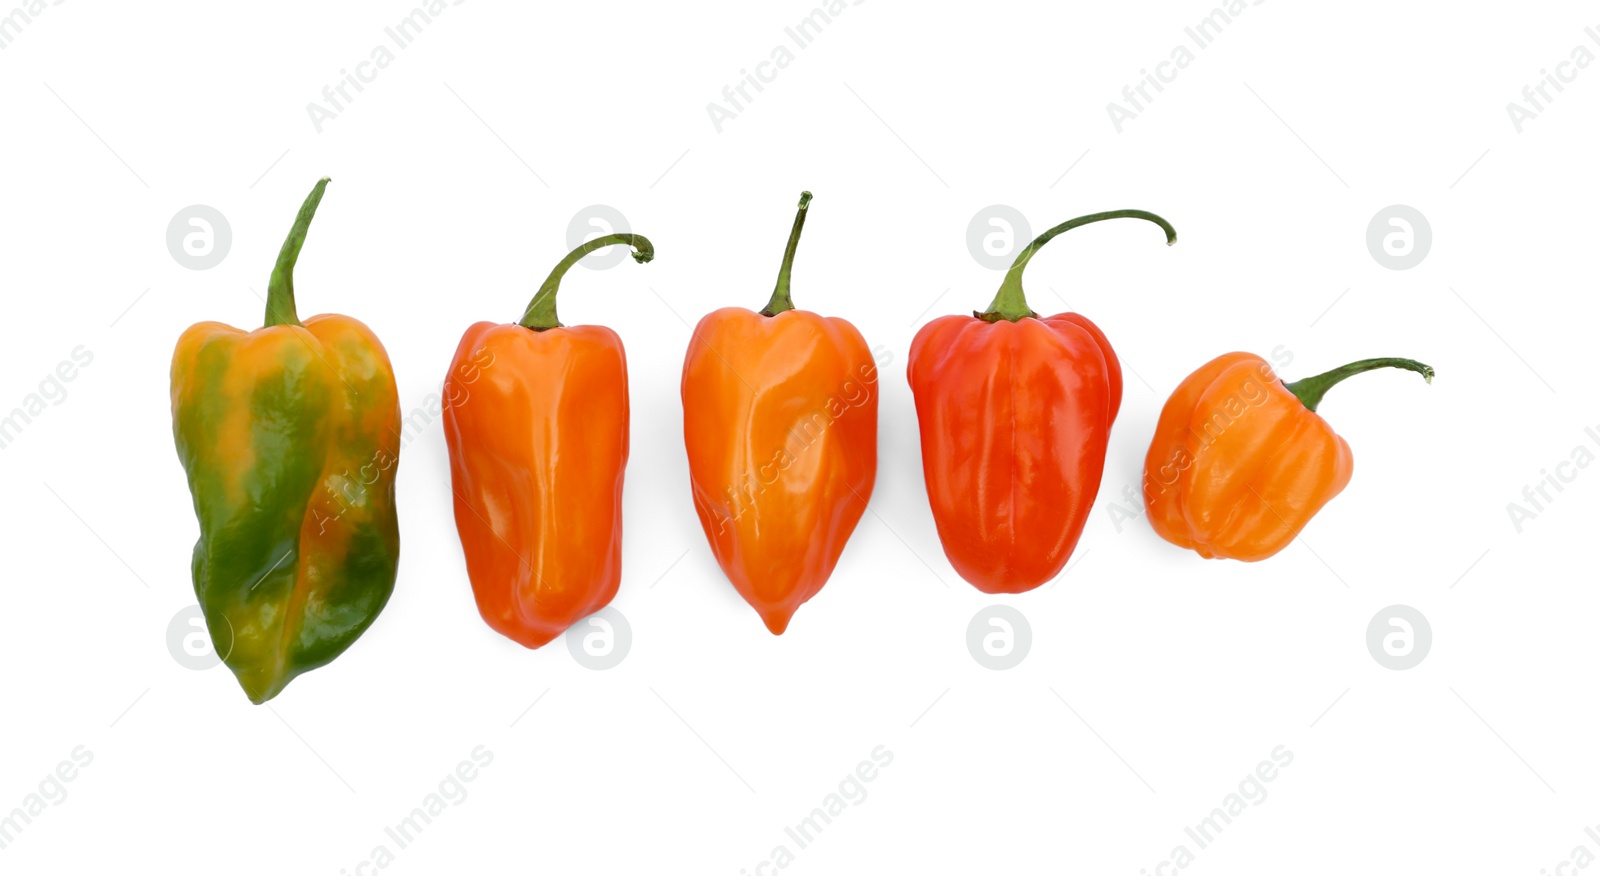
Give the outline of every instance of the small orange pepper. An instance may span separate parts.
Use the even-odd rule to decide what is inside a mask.
[[[1313,516],[1348,485],[1354,468],[1350,447],[1315,410],[1329,388],[1352,375],[1389,366],[1419,372],[1430,384],[1435,371],[1429,366],[1409,359],[1381,358],[1363,360],[1290,384],[1281,382],[1265,359],[1239,351],[1215,358],[1184,379],[1164,406],[1145,463],[1143,494],[1151,525],[1163,539],[1207,557],[1257,561],[1274,555],[1294,540]]]
[[[464,333],[445,380],[443,421],[450,459],[456,523],[479,612],[491,628],[529,648],[538,648],[562,634],[570,625],[607,605],[618,591],[621,572],[621,512],[624,471],[629,451],[629,406],[625,352],[618,334],[603,325],[565,326],[557,320],[555,298],[561,278],[581,257],[603,246],[626,244],[636,248],[632,258],[643,264],[654,256],[649,240],[634,234],[611,234],[587,242],[562,259],[538,291],[518,324],[475,323]]]
[[[818,593],[831,575],[872,494],[877,466],[878,368],[861,333],[847,320],[795,309],[790,292],[791,270],[811,194],[803,192],[772,297],[761,312],[730,306],[706,315],[694,330],[684,364],[681,386],[685,440],[695,507],[713,554],[736,590],[756,610],[771,633],[783,634],[797,608]]]

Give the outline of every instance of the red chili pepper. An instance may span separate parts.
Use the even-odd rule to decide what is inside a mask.
[[[987,312],[941,317],[924,326],[913,340],[907,372],[918,410],[927,491],[942,545],[956,572],[984,593],[1020,593],[1053,579],[1065,565],[1080,536],[1099,488],[1110,429],[1120,406],[1122,383],[1119,363],[1105,335],[1087,318],[1070,312],[1042,318],[1027,306],[1021,282],[1022,272],[1035,253],[1054,236],[1081,225],[1113,218],[1140,218],[1160,225],[1172,245],[1177,233],[1164,219],[1144,211],[1122,210],[1079,217],[1044,232],[1017,256]]]

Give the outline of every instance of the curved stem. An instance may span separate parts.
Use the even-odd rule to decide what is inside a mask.
[[[268,327],[280,325],[299,325],[294,295],[293,271],[311,223],[330,178],[324,176],[316,184],[302,205],[289,234],[280,252],[269,282],[264,325]]]
[[[1420,373],[1430,385],[1435,373],[1432,367],[1414,360],[1399,358],[1375,358],[1358,361],[1293,383],[1285,383],[1285,387],[1292,393],[1311,411],[1316,411],[1326,392],[1333,386],[1353,375],[1381,368],[1391,367],[1404,369]]]
[[[790,288],[792,266],[807,213],[808,206],[813,196],[809,191],[803,191],[800,197],[797,214],[787,243],[775,289],[765,308],[759,312],[764,316],[773,316],[778,313],[794,309]]]
[[[1080,226],[1114,218],[1138,218],[1158,224],[1165,232],[1169,246],[1176,242],[1176,231],[1167,221],[1152,213],[1140,210],[1117,210],[1078,217],[1051,228],[1038,236],[1019,254],[1007,273],[997,294],[986,311],[973,313],[976,317],[992,323],[1002,318],[1014,322],[1026,317],[1038,316],[1027,306],[1021,280],[1023,271],[1036,252],[1057,235]]]
[[[557,264],[528,305],[519,324],[536,332],[563,326],[557,319],[556,306],[556,296],[561,279],[570,268],[586,255],[603,247],[620,244],[632,246],[636,251],[630,254],[636,262],[642,264],[652,260],[654,254],[653,245],[644,236],[627,233],[618,233],[598,237],[586,242],[573,250]]]

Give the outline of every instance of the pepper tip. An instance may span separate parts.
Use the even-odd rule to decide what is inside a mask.
[[[805,210],[813,197],[812,193],[809,191],[802,191],[798,206],[800,210]]]

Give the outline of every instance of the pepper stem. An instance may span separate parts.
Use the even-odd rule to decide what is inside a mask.
[[[280,252],[269,282],[264,325],[268,327],[283,325],[301,325],[297,315],[294,293],[293,271],[311,223],[330,178],[324,176],[317,183],[302,205],[289,234]]]
[[[794,309],[790,288],[792,267],[809,204],[813,196],[809,191],[803,191],[800,196],[797,212],[781,265],[775,289],[765,308],[760,311],[761,315],[770,317],[782,312]]]
[[[1003,319],[1014,322],[1026,317],[1038,317],[1026,302],[1021,280],[1023,271],[1036,252],[1057,235],[1080,226],[1114,218],[1138,218],[1158,224],[1165,232],[1169,246],[1176,242],[1176,231],[1167,221],[1152,213],[1140,210],[1118,210],[1087,215],[1067,221],[1042,233],[1021,251],[1007,273],[998,292],[986,311],[973,313],[975,317],[991,322]]]
[[[642,264],[652,260],[654,254],[653,245],[644,236],[627,233],[617,233],[597,237],[586,242],[570,252],[551,272],[529,304],[519,324],[536,332],[563,326],[557,319],[556,296],[561,279],[570,268],[589,253],[608,246],[622,244],[634,247],[636,251],[630,254],[636,262]]]
[[[1315,412],[1323,397],[1331,387],[1356,374],[1387,367],[1400,368],[1420,373],[1429,384],[1436,374],[1432,367],[1414,360],[1399,358],[1375,358],[1358,361],[1293,383],[1285,383],[1285,387],[1292,393],[1311,411]]]

